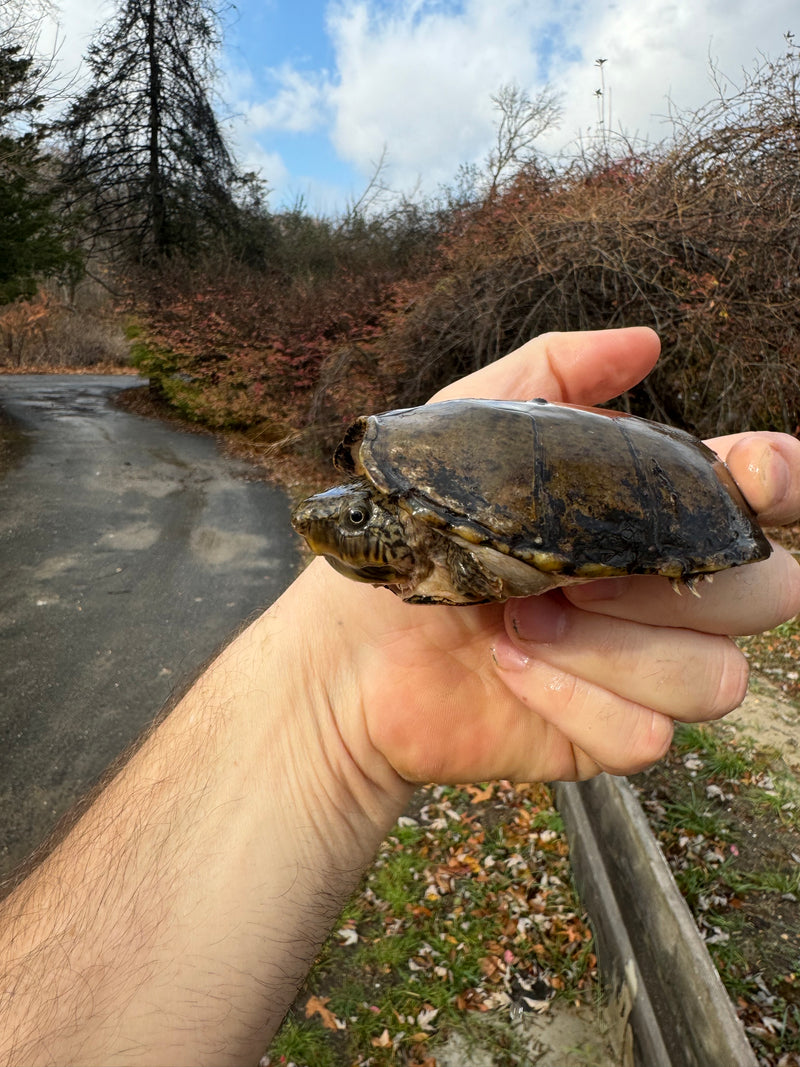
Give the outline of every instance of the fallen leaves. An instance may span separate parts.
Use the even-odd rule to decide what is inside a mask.
[[[339,944],[345,946],[350,946],[354,945],[358,942],[359,938],[358,932],[353,925],[348,925],[338,929],[335,933]]]
[[[797,819],[798,783],[787,770],[753,748],[737,742],[728,727],[684,727],[676,733],[676,745],[662,764],[636,779],[643,807],[732,999],[761,1067],[800,1067],[800,991],[788,979],[800,950],[800,922],[797,864],[800,859],[800,824]]]
[[[436,1056],[426,1045],[457,1022],[459,1015],[498,1013],[510,1022],[524,1011],[546,1011],[557,993],[568,993],[571,998],[590,993],[597,969],[589,930],[578,909],[569,878],[567,846],[548,791],[542,786],[512,786],[506,781],[487,785],[425,789],[386,839],[360,891],[331,937],[327,951],[337,962],[334,968],[328,960],[310,976],[301,1006],[304,1015],[337,1042],[336,1062],[344,1062],[342,1047],[348,1048],[347,1064],[381,1066],[403,1062],[420,1067],[436,1067]],[[343,998],[343,985],[352,990]],[[354,985],[364,992],[353,996]]]
[[[393,1043],[389,1033],[388,1029],[384,1029],[380,1036],[371,1040],[372,1047],[383,1048],[387,1048],[392,1047]]]
[[[330,1001],[330,997],[324,997],[310,996],[306,1004],[305,1011],[305,1016],[307,1019],[319,1014],[323,1026],[327,1029],[336,1031],[345,1029],[345,1023],[337,1019],[332,1011],[327,1006]]]

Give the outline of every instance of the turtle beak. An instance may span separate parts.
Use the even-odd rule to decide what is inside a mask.
[[[328,494],[322,493],[303,500],[292,512],[291,523],[296,532],[301,535],[315,554],[326,554],[334,547],[335,541],[333,534],[338,513],[338,502],[333,506],[326,506]]]

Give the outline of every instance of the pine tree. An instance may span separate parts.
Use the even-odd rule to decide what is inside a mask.
[[[4,32],[5,41],[0,46],[0,303],[7,303],[21,296],[30,296],[35,292],[38,278],[80,269],[80,257],[69,246],[69,236],[56,209],[56,189],[52,180],[53,164],[43,147],[48,129],[39,119],[45,104],[45,96],[42,91],[44,70],[31,55],[24,55],[22,45],[8,43],[10,35]]]
[[[71,106],[63,123],[69,152],[63,179],[74,191],[74,203],[82,208],[84,220],[109,247],[121,247],[143,259],[193,250],[212,233],[224,230],[235,210],[235,191],[240,179],[211,104],[215,71],[213,57],[220,44],[220,20],[211,0],[118,0],[117,12],[96,34],[86,59],[92,77],[89,87]]]

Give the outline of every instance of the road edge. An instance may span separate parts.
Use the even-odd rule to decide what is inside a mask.
[[[757,1067],[757,1060],[692,917],[628,780],[603,774],[588,782],[556,784],[556,803],[566,826],[574,879],[595,934],[600,971],[622,1032],[624,1067]]]

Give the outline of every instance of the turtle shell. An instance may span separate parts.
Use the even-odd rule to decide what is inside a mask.
[[[766,558],[772,549],[721,458],[688,433],[620,413],[534,401],[453,400],[363,417],[351,427],[334,458],[340,470],[364,475],[378,491],[396,500],[418,519],[469,544],[487,546],[561,578],[589,579],[617,574],[650,573],[685,579]]]

